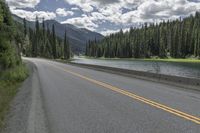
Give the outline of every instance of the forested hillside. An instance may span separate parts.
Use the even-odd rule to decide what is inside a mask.
[[[21,63],[21,61],[19,53],[18,44],[20,43],[18,39],[17,38],[17,32],[11,15],[9,9],[3,0],[1,0],[0,3],[0,70],[4,70],[15,67],[16,65],[20,65]]]
[[[19,29],[23,29],[25,31],[23,31],[25,39],[24,39],[22,44],[21,45],[22,52],[25,56],[32,57],[40,57],[51,58],[55,59],[58,58],[62,58],[69,59],[71,54],[70,45],[68,40],[66,30],[65,32],[64,41],[56,35],[55,31],[55,27],[53,24],[52,27],[47,26],[44,21],[43,19],[42,26],[40,26],[39,20],[40,19],[36,18],[35,27],[34,29],[30,28],[27,27],[27,22],[24,18],[24,23],[23,27],[20,28],[21,24],[19,22],[18,25]]]
[[[147,58],[155,56],[162,58],[170,57],[177,58],[196,57],[200,57],[200,13],[197,12],[194,16],[187,17],[182,20],[180,18],[179,20],[163,22],[159,24],[145,24],[140,28],[130,28],[130,31],[125,33],[124,34],[122,30],[118,33],[105,37],[105,39],[99,42],[97,41],[89,41],[86,47],[86,56],[112,58],[116,57],[123,58]]]
[[[71,50],[75,53],[81,53],[85,51],[85,46],[87,41],[90,40],[95,40],[96,37],[96,40],[100,40],[103,39],[103,36],[100,34],[96,32],[93,32],[87,29],[79,28],[73,25],[69,24],[62,24],[58,22],[55,20],[46,20],[42,23],[39,23],[40,27],[42,28],[43,23],[45,26],[45,28],[47,31],[49,26],[51,32],[52,28],[52,27],[54,24],[56,36],[64,40],[65,33],[65,29],[67,31],[67,35],[69,42],[71,45]],[[26,24],[28,29],[30,28],[33,30],[35,30],[36,26],[34,21],[27,21]],[[24,24],[23,19],[15,15],[12,15],[14,20],[15,21],[19,23],[20,24]]]

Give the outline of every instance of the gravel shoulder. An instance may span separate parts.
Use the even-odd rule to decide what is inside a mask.
[[[6,127],[3,133],[48,133],[47,123],[43,106],[43,102],[42,97],[40,91],[40,84],[38,76],[37,68],[34,64],[30,62],[26,62],[30,72],[30,76],[25,80],[22,86],[14,99],[11,104],[10,111],[7,117]]]

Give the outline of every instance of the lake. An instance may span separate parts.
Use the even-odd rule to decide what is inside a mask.
[[[127,69],[132,70],[142,71],[156,73],[170,75],[185,77],[198,78],[200,78],[200,63],[195,63],[171,62],[153,61],[135,60],[122,59],[112,60],[94,59],[89,59],[82,57],[74,57],[74,60],[71,62],[83,64],[88,64],[105,66],[119,68]]]

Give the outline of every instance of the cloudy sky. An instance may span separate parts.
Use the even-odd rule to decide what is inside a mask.
[[[126,30],[131,26],[138,26],[145,22],[159,22],[168,19],[172,20],[178,18],[187,16],[193,14],[197,11],[200,11],[200,0],[6,0],[13,14],[15,14],[23,18],[33,21],[37,16],[41,18],[50,19],[55,19],[61,23],[69,23],[79,27],[83,27],[103,34],[105,35],[122,29]]]

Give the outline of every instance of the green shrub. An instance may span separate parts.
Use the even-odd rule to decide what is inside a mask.
[[[1,76],[0,79],[5,81],[16,82],[14,81],[18,82],[23,81],[28,75],[28,71],[25,65],[21,65],[17,66],[14,68],[4,71]]]

